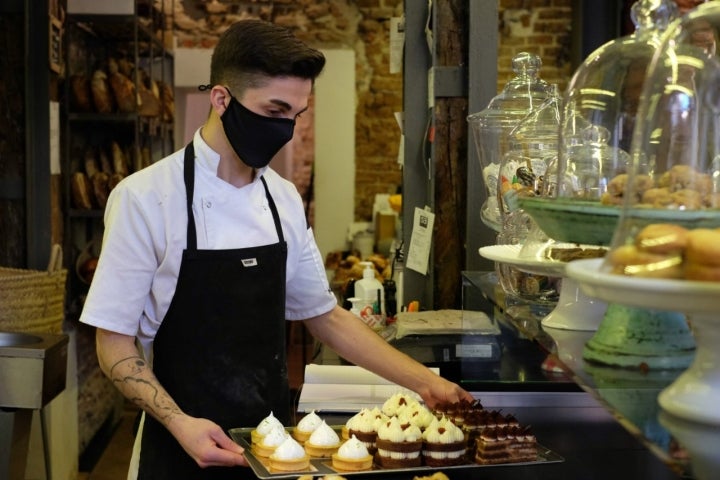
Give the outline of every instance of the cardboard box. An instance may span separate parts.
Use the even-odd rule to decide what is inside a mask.
[[[397,215],[393,213],[385,213],[377,212],[375,220],[375,241],[376,245],[383,240],[391,239],[395,239],[395,224]]]

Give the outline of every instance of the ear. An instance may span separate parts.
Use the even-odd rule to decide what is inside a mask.
[[[229,104],[231,97],[227,89],[222,86],[217,85],[212,87],[210,91],[210,100],[212,108],[216,111],[219,116],[223,114]]]

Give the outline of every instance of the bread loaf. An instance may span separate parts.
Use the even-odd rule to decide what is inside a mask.
[[[100,162],[101,171],[109,175],[114,172],[111,160],[108,155],[104,148],[99,148],[98,151],[98,155]]]
[[[108,187],[109,191],[112,191],[120,182],[124,177],[120,174],[116,173],[113,173],[110,177],[108,183]]]
[[[84,157],[84,167],[86,175],[91,178],[99,171],[96,157],[96,153],[94,148],[90,147],[85,150]]]
[[[174,95],[171,87],[167,83],[163,82],[158,82],[160,90],[160,97],[163,110],[162,115],[162,122],[172,122],[174,119]]]
[[[112,159],[113,171],[122,175],[123,177],[128,175],[128,165],[124,153],[116,141],[111,141],[111,151]]]
[[[95,110],[99,113],[107,114],[113,112],[113,101],[107,76],[105,72],[101,70],[96,70],[93,74],[91,82],[91,91]]]
[[[105,208],[107,201],[110,189],[109,188],[109,182],[110,176],[103,172],[97,172],[91,177],[91,181],[93,189],[93,193],[98,207]]]
[[[69,80],[70,84],[70,95],[72,108],[76,111],[85,113],[93,111],[93,106],[91,98],[90,82],[86,74],[76,74],[71,76]]]
[[[120,113],[130,113],[136,111],[137,105],[137,100],[135,88],[135,85],[131,79],[120,72],[117,71],[109,75],[109,82]]]
[[[82,172],[74,172],[71,177],[71,190],[73,206],[78,209],[89,210],[93,208],[93,200],[90,182],[87,176]]]
[[[152,79],[146,71],[142,70],[137,70],[138,99],[138,114],[142,116],[153,117],[158,117],[161,113],[160,93],[156,82]]]

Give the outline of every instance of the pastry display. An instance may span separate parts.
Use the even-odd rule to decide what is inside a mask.
[[[330,426],[314,410],[304,416],[298,424],[304,420],[313,431],[303,443],[297,440],[272,413],[260,421],[255,428],[242,429],[240,444],[244,446],[249,442],[250,465],[257,469],[259,464],[271,473],[300,471],[309,467],[319,469],[333,468],[337,473],[420,468],[424,467],[437,468],[465,465],[538,461],[537,445],[534,435],[511,414],[484,408],[479,400],[441,403],[431,410],[415,399],[412,394],[399,392],[390,396],[383,404],[372,408],[363,408],[343,425]],[[367,434],[366,441],[355,435],[356,431]],[[542,461],[555,461],[545,453]],[[233,428],[230,433],[237,441],[236,432]]]
[[[421,449],[422,451],[422,434],[419,428],[411,425],[404,428],[400,425],[400,422],[397,417],[391,417],[389,421],[380,426],[378,430],[377,445],[377,450],[375,457],[380,466],[387,468],[406,468],[417,467],[422,464]]]
[[[465,435],[461,429],[448,419],[444,418],[439,420],[435,418],[433,421],[423,433],[423,444],[422,451],[423,461],[425,465],[436,467],[458,465],[466,462],[465,453],[466,455],[467,441]]]
[[[321,458],[329,458],[337,451],[340,446],[341,442],[340,438],[336,432],[323,420],[319,426],[315,428],[309,438],[305,441],[304,445],[306,453],[312,457]]]
[[[372,468],[373,458],[366,447],[364,442],[360,441],[354,434],[352,437],[344,442],[339,448],[336,453],[332,454],[332,462],[333,468],[343,471],[357,471],[368,470]]]
[[[284,430],[285,428],[280,420],[276,418],[271,410],[269,415],[262,420],[257,426],[256,428],[251,431],[251,443],[253,444],[260,443],[263,437],[269,433],[272,429],[278,427]]]
[[[309,457],[301,445],[291,436],[287,436],[283,442],[279,444],[272,454],[268,458],[271,471],[288,472],[307,470],[310,465]]]

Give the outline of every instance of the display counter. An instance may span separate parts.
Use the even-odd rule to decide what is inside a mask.
[[[569,479],[640,478],[667,479],[690,478],[686,461],[668,433],[658,422],[657,393],[671,379],[662,374],[646,375],[614,369],[593,368],[582,363],[582,347],[593,332],[569,331],[549,332],[543,329],[539,318],[527,309],[513,309],[513,316],[505,314],[503,298],[498,298],[496,274],[488,272],[463,272],[463,303],[465,308],[487,308],[489,299],[491,307],[488,315],[498,325],[500,333],[493,338],[500,350],[497,358],[457,357],[453,352],[463,351],[457,347],[470,341],[461,335],[416,335],[390,341],[393,345],[429,366],[439,368],[441,375],[460,384],[487,408],[513,414],[523,425],[530,425],[540,444],[563,457],[564,462],[532,465],[507,465],[477,468],[455,468],[443,471],[452,480],[479,478]],[[328,423],[342,424],[350,415],[319,411]],[[324,351],[319,358],[321,363],[345,363],[330,352]],[[384,473],[382,478],[412,479],[415,475]],[[559,368],[542,368],[548,359]],[[377,477],[377,472],[356,477]]]

